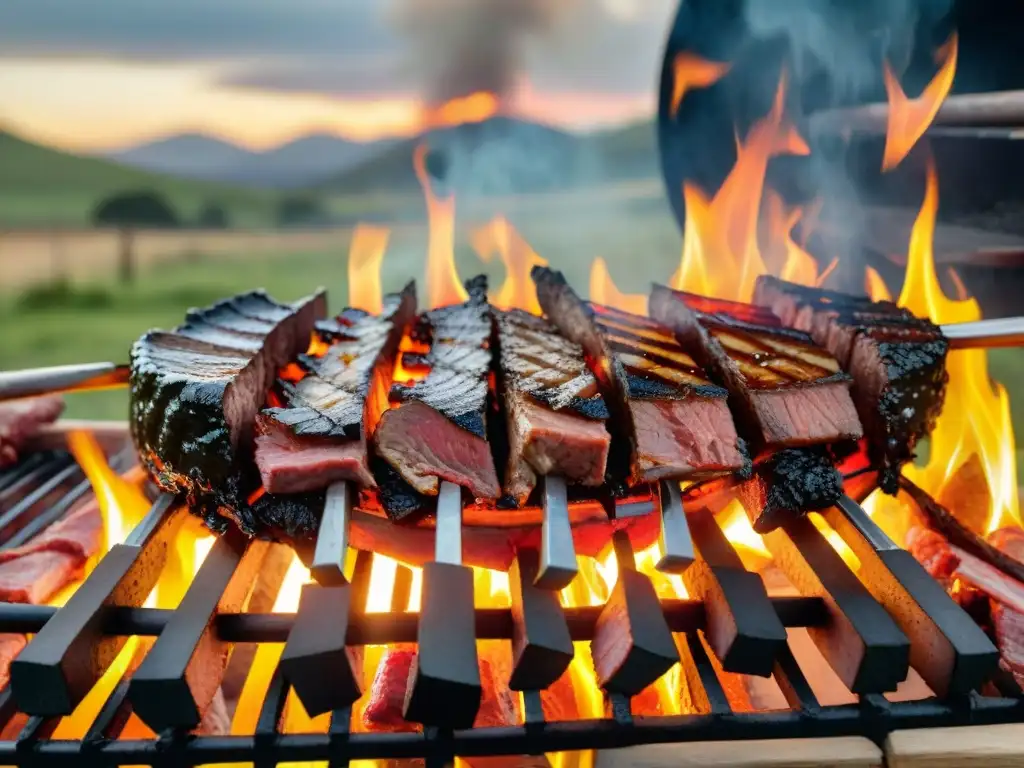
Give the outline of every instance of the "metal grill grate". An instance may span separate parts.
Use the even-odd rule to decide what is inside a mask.
[[[0,603],[0,632],[36,634],[12,668],[12,684],[0,694],[0,725],[10,732],[14,723],[24,723],[11,740],[0,741],[0,764],[46,766],[94,764],[192,765],[248,761],[260,765],[315,760],[341,766],[352,760],[420,758],[435,766],[462,757],[533,754],[673,742],[860,735],[879,743],[896,729],[1024,721],[1024,695],[1010,676],[992,670],[992,647],[977,640],[980,631],[929,577],[922,581],[909,554],[891,545],[849,499],[832,516],[833,526],[861,558],[861,570],[855,576],[812,524],[789,526],[770,546],[804,596],[768,598],[759,577],[744,570],[733,547],[706,511],[696,506],[685,513],[695,561],[685,576],[692,600],[662,600],[654,621],[642,611],[642,590],[624,586],[618,598],[634,632],[632,654],[663,621],[675,643],[692,715],[633,717],[628,693],[607,693],[605,718],[546,722],[537,685],[545,684],[545,662],[564,650],[558,627],[573,641],[594,641],[605,607],[562,608],[534,583],[539,557],[521,556],[511,571],[513,608],[474,610],[475,639],[519,639],[522,681],[525,722],[519,726],[465,729],[429,727],[420,733],[351,733],[351,706],[334,709],[327,734],[288,734],[280,732],[286,699],[305,662],[322,671],[314,682],[305,677],[303,699],[315,698],[317,685],[335,692],[343,683],[334,664],[349,646],[418,642],[420,616],[398,610],[408,602],[410,579],[397,578],[391,613],[366,613],[372,555],[359,551],[351,561],[350,577],[331,586],[306,585],[298,614],[240,612],[244,597],[260,577],[267,545],[230,534],[217,540],[176,611],[139,607],[163,568],[161,556],[185,512],[162,495],[124,543],[112,548],[63,608]],[[200,675],[211,648],[238,643],[286,643],[251,735],[191,736],[197,708],[221,683],[224,672]],[[59,517],[85,492],[66,454],[36,455],[0,478],[6,517],[18,508],[35,532]],[[56,726],[104,672],[115,651],[131,634],[155,638],[132,676],[116,684],[81,741],[52,740]],[[858,695],[856,704],[821,706],[786,640],[784,628],[807,627],[838,674]],[[730,672],[773,675],[790,709],[777,711],[733,712],[712,655]],[[915,669],[934,680],[947,676],[945,696],[895,703],[881,693],[904,676],[915,645],[948,647],[943,669],[915,658]],[[151,740],[118,740],[133,709],[161,735]],[[633,553],[626,535],[615,538],[621,583],[632,565]],[[74,486],[56,500],[24,502],[58,477],[52,488]]]

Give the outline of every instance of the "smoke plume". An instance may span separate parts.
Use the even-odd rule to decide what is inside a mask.
[[[527,47],[532,39],[546,35],[578,7],[577,0],[397,0],[396,26],[411,40],[414,67],[423,78],[424,97],[432,106],[479,91],[488,91],[502,97],[512,90]]]

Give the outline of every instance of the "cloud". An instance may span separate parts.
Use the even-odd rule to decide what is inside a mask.
[[[243,89],[347,96],[410,94],[441,98],[455,90],[508,87],[511,75],[527,75],[535,91],[639,94],[655,90],[662,47],[677,0],[73,0],[33,0],[22,3],[0,3],[0,57],[93,57],[110,59],[219,62],[219,85]],[[461,17],[463,25],[458,36],[446,29]]]

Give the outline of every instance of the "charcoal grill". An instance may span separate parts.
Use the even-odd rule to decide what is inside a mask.
[[[306,585],[303,596],[345,588],[349,601],[339,626],[338,613],[302,609],[297,614],[241,612],[239,598],[261,575],[253,563],[253,545],[225,536],[213,547],[176,611],[105,603],[108,596],[136,563],[152,561],[182,510],[162,494],[124,543],[113,547],[63,608],[0,603],[0,632],[36,634],[11,672],[15,681],[0,693],[0,723],[10,737],[0,742],[1,764],[43,766],[94,764],[196,765],[205,763],[319,761],[345,766],[351,760],[421,758],[429,766],[449,764],[455,757],[535,754],[678,742],[860,736],[881,745],[892,731],[914,728],[1024,722],[1024,694],[1009,675],[993,670],[992,648],[977,640],[977,626],[951,604],[939,586],[916,570],[909,554],[890,544],[850,498],[833,513],[834,526],[862,559],[861,585],[813,526],[789,526],[773,546],[801,553],[791,570],[803,597],[766,597],[760,578],[744,569],[735,550],[701,506],[683,495],[697,563],[686,585],[703,599],[661,601],[660,609],[678,649],[690,715],[633,716],[628,694],[606,693],[604,718],[546,722],[538,689],[523,690],[525,722],[520,726],[456,730],[433,726],[420,733],[351,733],[351,706],[333,710],[328,733],[296,734],[280,732],[290,684],[284,672],[288,651],[275,671],[252,734],[224,736],[190,736],[192,699],[222,680],[195,680],[187,673],[211,647],[198,642],[206,633],[223,644],[297,643],[296,635],[321,639],[303,652],[322,661],[350,646],[417,642],[419,616],[399,609],[408,602],[410,579],[397,579],[391,613],[366,613],[372,554],[358,551],[348,558],[347,587]],[[537,560],[526,558],[513,567],[513,608],[476,608],[474,620],[476,640],[512,640],[517,621],[525,632],[524,689],[545,679],[544,669],[552,654],[561,653],[560,630],[573,641],[592,641],[603,607],[562,608],[534,584]],[[8,548],[56,519],[86,493],[74,462],[62,452],[34,454],[0,476],[4,506],[30,521],[1,545]],[[157,638],[132,678],[118,682],[81,741],[51,739],[62,714],[105,669],[87,664],[96,648],[133,635]],[[857,695],[856,704],[820,705],[781,628],[804,627],[821,636],[821,649],[859,646],[858,675],[847,684]],[[916,701],[891,701],[882,691],[906,671],[906,657],[891,651],[900,645],[901,629],[877,618],[910,613],[913,645],[933,648],[945,641],[955,660],[947,694]],[[715,656],[727,667],[773,675],[789,707],[783,711],[732,711]],[[155,739],[119,739],[140,689],[152,695],[145,720],[168,723]],[[626,536],[614,541],[621,574],[629,571],[633,554]],[[648,619],[634,616],[634,644],[643,647]],[[70,488],[41,504],[40,488]],[[345,685],[324,671],[321,667],[320,686]],[[915,666],[928,679],[927,665],[915,656]],[[883,596],[903,589],[898,600]]]

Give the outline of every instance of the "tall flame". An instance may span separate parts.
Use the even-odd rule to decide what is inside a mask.
[[[676,55],[673,62],[673,88],[670,113],[673,117],[677,115],[679,108],[686,93],[692,90],[706,88],[711,86],[727,74],[731,65],[727,63],[715,62],[702,58],[691,52],[683,51]]]
[[[957,469],[975,454],[981,460],[991,497],[988,531],[1010,524],[1020,524],[1014,441],[1009,399],[1005,388],[989,379],[985,349],[951,351],[946,362],[949,379],[943,412],[931,436],[929,461],[924,467],[909,466],[905,470],[910,479],[938,495]],[[925,316],[937,323],[971,322],[981,319],[982,313],[976,299],[957,300],[947,297],[939,283],[934,264],[933,241],[938,209],[938,186],[934,165],[929,161],[925,199],[911,232],[905,281],[897,303],[919,316]]]
[[[530,273],[533,266],[545,266],[549,263],[537,254],[505,217],[498,216],[482,227],[470,233],[470,240],[479,257],[485,262],[490,262],[496,253],[506,268],[506,277],[500,288],[489,297],[491,303],[502,309],[520,308],[536,314],[541,312]]]
[[[349,306],[373,314],[379,314],[382,310],[381,268],[390,235],[389,228],[359,223],[354,229],[349,254],[348,264]]]
[[[745,141],[738,142],[736,163],[718,192],[710,200],[698,187],[686,181],[682,186],[687,215],[680,266],[670,281],[671,287],[713,297],[743,301],[751,300],[755,279],[768,272],[758,241],[758,229],[768,161],[773,157],[786,154],[809,155],[809,147],[784,115],[786,77],[783,73],[770,112],[753,126]],[[784,247],[787,254],[813,261],[790,239],[787,228]]]
[[[455,197],[451,195],[440,197],[435,195],[426,166],[427,145],[421,143],[415,149],[413,159],[415,172],[422,187],[427,208],[428,222],[428,246],[426,276],[427,305],[432,308],[464,302],[469,296],[459,280],[454,257]]]
[[[617,288],[611,277],[605,259],[598,257],[592,261],[589,285],[589,294],[591,301],[638,315],[646,315],[648,302],[647,296],[643,294],[630,294],[624,293]]]
[[[887,61],[884,66],[884,79],[889,107],[888,112],[886,140],[883,157],[882,170],[887,171],[893,169],[904,159],[934,120],[954,81],[958,52],[958,37],[954,32],[945,45],[940,49],[938,57],[940,64],[938,71],[919,97],[912,99],[908,98]]]

